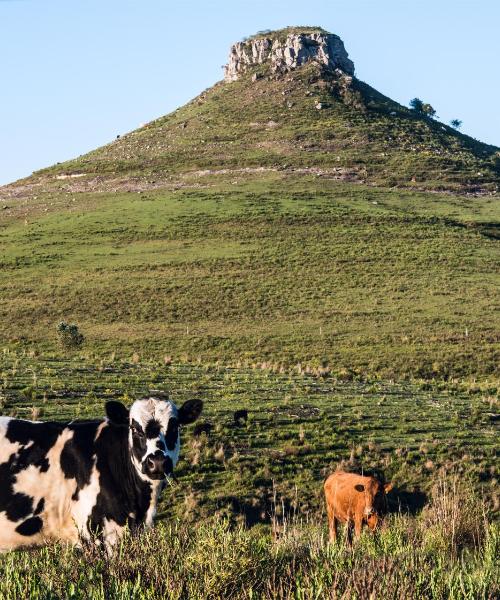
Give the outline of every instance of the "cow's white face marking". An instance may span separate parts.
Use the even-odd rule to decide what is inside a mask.
[[[129,439],[132,461],[138,472],[143,479],[156,480],[163,479],[171,474],[178,461],[180,448],[179,421],[178,411],[175,405],[170,401],[151,397],[134,402],[130,409],[129,420],[130,424]]]

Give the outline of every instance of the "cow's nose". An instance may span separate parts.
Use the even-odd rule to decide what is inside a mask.
[[[167,458],[162,454],[148,456],[146,460],[146,466],[147,474],[153,476],[160,477],[164,477],[166,474],[167,468]]]

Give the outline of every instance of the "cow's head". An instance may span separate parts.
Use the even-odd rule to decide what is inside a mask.
[[[186,402],[178,409],[172,401],[153,397],[135,401],[129,409],[119,402],[111,401],[106,403],[106,414],[110,422],[115,425],[129,427],[128,438],[132,462],[141,476],[148,479],[157,480],[163,479],[171,474],[179,458],[180,444],[179,427],[196,421],[202,410],[203,404],[201,400],[191,400]]]
[[[371,530],[375,529],[380,521],[385,515],[387,511],[387,502],[386,495],[393,487],[393,483],[382,483],[374,477],[366,477],[366,483],[354,485],[356,492],[364,494],[364,512],[363,516]]]

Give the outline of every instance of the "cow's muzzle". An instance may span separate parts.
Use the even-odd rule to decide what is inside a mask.
[[[160,452],[150,455],[143,461],[143,472],[152,479],[163,479],[172,473],[173,467],[172,460],[167,456]]]

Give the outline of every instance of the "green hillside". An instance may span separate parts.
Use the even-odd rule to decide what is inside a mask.
[[[402,107],[360,81],[310,63],[286,74],[275,74],[261,64],[234,82],[219,82],[185,106],[78,159],[51,167],[1,190],[0,232],[1,268],[0,334],[4,343],[55,350],[55,325],[62,320],[77,322],[87,339],[86,349],[156,356],[166,354],[178,359],[272,364],[285,370],[299,363],[341,374],[399,377],[493,376],[498,364],[498,319],[495,307],[499,279],[498,218],[499,149],[476,141],[448,127]],[[267,34],[280,39],[291,30]]]
[[[1,338],[6,342],[51,349],[56,342],[55,325],[62,320],[77,322],[87,338],[86,349],[160,357],[166,354],[182,360],[269,362],[287,367],[328,365],[333,371],[397,377],[492,375],[498,365],[498,314],[495,310],[499,280],[499,246],[492,227],[498,220],[498,205],[495,197],[465,198],[371,188],[317,177],[247,173],[186,181],[183,188],[135,193],[45,193],[25,204],[19,199],[1,214],[4,222],[0,233],[2,302],[0,306]]]

